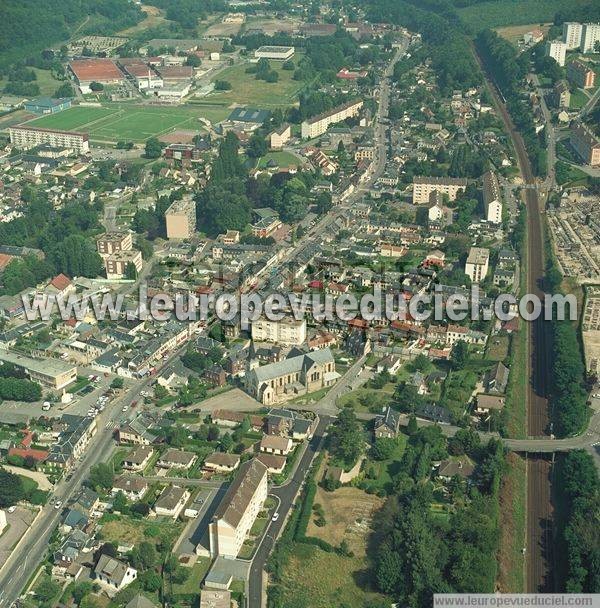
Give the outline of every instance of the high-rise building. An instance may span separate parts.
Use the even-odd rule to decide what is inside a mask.
[[[563,25],[563,29],[562,40],[566,45],[568,50],[573,50],[578,48],[581,46],[582,34],[582,24],[575,22],[564,22]]]
[[[546,47],[546,55],[551,57],[561,66],[565,65],[567,45],[563,42],[559,40],[555,40],[547,42]]]
[[[471,247],[465,266],[465,274],[470,278],[473,283],[479,283],[484,280],[487,274],[489,266],[489,250],[485,248],[475,247]]]
[[[597,42],[600,42],[600,23],[585,23],[582,27],[581,47],[583,53],[591,53],[595,51],[595,46]]]
[[[429,203],[431,193],[434,191],[447,195],[450,201],[455,200],[459,192],[465,190],[468,182],[466,178],[437,177],[421,176],[415,176],[413,179],[413,205]]]
[[[196,228],[196,210],[194,200],[190,197],[186,197],[172,203],[165,213],[166,221],[167,238],[172,239],[188,239],[192,237]]]

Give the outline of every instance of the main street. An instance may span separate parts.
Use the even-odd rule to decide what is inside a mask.
[[[327,427],[337,412],[335,401],[351,384],[358,374],[364,363],[364,357],[354,363],[330,391],[317,403],[311,407],[321,416],[314,436],[310,441],[291,480],[286,485],[273,489],[273,493],[280,501],[278,509],[279,517],[276,522],[271,521],[259,548],[253,558],[249,573],[248,588],[248,608],[261,608],[264,604],[263,574],[267,561],[284,526],[292,506],[309,470],[314,458],[322,446]],[[380,83],[380,102],[376,119],[375,135],[376,141],[376,153],[369,169],[369,176],[364,186],[352,195],[346,205],[362,196],[363,188],[370,187],[384,171],[387,160],[387,144],[386,125],[389,109],[390,77],[393,73],[394,66],[407,50],[409,41],[404,40],[402,45],[395,53],[385,70]],[[322,230],[333,222],[338,215],[347,209],[335,208],[301,240],[285,260],[290,261],[300,248],[308,244],[309,240],[318,239],[322,234]]]
[[[61,510],[54,508],[52,503],[58,500],[64,505],[73,497],[80,488],[94,465],[109,460],[114,447],[113,435],[115,427],[127,421],[131,414],[133,402],[139,398],[140,392],[146,389],[154,380],[154,375],[135,382],[109,405],[104,412],[97,417],[98,430],[91,440],[82,458],[70,475],[65,478],[57,485],[50,501],[42,510],[33,524],[25,534],[16,548],[0,570],[0,608],[7,608],[17,600],[32,575],[44,558],[52,533],[59,522]],[[181,353],[181,349],[173,352],[163,365],[167,365]]]

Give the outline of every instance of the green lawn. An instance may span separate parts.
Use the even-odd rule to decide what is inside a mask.
[[[105,104],[101,107],[90,107],[78,106],[50,116],[45,116],[28,123],[38,127],[80,131],[89,133],[92,140],[113,142],[119,140],[144,141],[150,137],[163,135],[175,129],[198,130],[203,128],[201,117],[214,122],[224,119],[230,113],[226,108],[201,105],[186,105],[170,108],[135,105],[131,104]]]
[[[273,160],[277,163],[279,167],[287,167],[300,165],[301,161],[298,157],[291,153],[284,151],[276,151],[274,152],[268,152],[265,156],[261,157],[258,163],[258,168],[264,169],[269,161]]]
[[[206,96],[207,100],[218,103],[258,106],[262,108],[271,108],[288,106],[296,101],[300,90],[305,84],[292,79],[294,71],[282,70],[282,62],[271,61],[271,68],[279,73],[279,80],[275,83],[268,83],[262,80],[257,80],[255,74],[250,74],[245,71],[251,64],[245,63],[229,67],[218,74],[214,79],[227,81],[232,85],[232,89],[227,91],[216,91]],[[297,62],[298,58],[294,57],[293,61]]]
[[[457,10],[461,19],[475,31],[479,31],[486,28],[493,28],[502,26],[549,22],[553,21],[555,13],[565,6],[564,0],[492,0],[488,2],[478,3]]]
[[[396,473],[405,450],[407,442],[407,436],[401,433],[397,439],[397,446],[391,458],[383,461],[377,461],[369,459],[364,468],[370,478],[365,478],[366,489],[369,488],[376,492],[380,489],[391,489],[387,485],[391,484],[392,478]]]
[[[569,104],[570,109],[575,110],[581,109],[589,100],[589,98],[584,92],[578,89],[573,93],[571,94],[570,101],[570,106]]]
[[[198,594],[200,589],[200,584],[208,572],[211,562],[210,558],[198,558],[198,560],[192,568],[186,581],[182,585],[175,584],[172,591],[175,595],[182,594]]]

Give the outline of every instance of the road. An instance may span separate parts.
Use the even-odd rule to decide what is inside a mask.
[[[277,538],[285,526],[287,515],[292,507],[298,492],[302,486],[315,456],[321,450],[327,426],[331,423],[332,419],[325,416],[320,419],[313,437],[310,441],[291,480],[283,486],[274,488],[270,492],[279,499],[280,503],[278,510],[280,517],[276,522],[271,521],[261,543],[254,556],[250,567],[248,593],[248,608],[260,608],[263,604],[263,572],[268,559],[275,545]]]
[[[13,552],[0,571],[0,608],[7,608],[17,600],[32,574],[42,561],[48,548],[49,539],[60,518],[61,510],[55,508],[51,503],[58,499],[65,505],[78,491],[87,477],[91,467],[100,462],[106,462],[110,457],[114,447],[113,436],[114,428],[132,417],[132,403],[139,398],[140,392],[146,389],[154,380],[155,376],[149,376],[136,382],[131,388],[115,399],[97,419],[98,431],[91,440],[79,464],[74,468],[70,479],[63,479],[56,487],[51,500],[44,508],[33,525],[25,534],[17,551]],[[172,359],[178,356],[182,348],[172,353],[163,365],[168,365]],[[121,411],[127,405],[127,412]]]
[[[600,98],[600,86],[593,94],[590,99],[581,110],[579,115],[582,119],[586,116],[593,110],[597,103]]]
[[[550,592],[553,588],[551,579],[552,547],[550,540],[552,533],[551,473],[543,462],[538,458],[527,458],[527,537],[526,592]],[[539,319],[527,326],[527,339],[528,353],[526,374],[529,379],[527,398],[527,436],[532,437],[545,437],[549,431],[549,406],[547,397],[550,386],[550,327],[541,314]],[[524,193],[527,210],[528,243],[527,276],[527,293],[532,293],[543,299],[543,284],[545,272],[544,243],[539,196],[536,187],[525,187]],[[508,112],[498,93],[492,77],[487,73],[483,64],[477,56],[488,79],[493,97],[507,131],[510,135],[514,145],[522,178],[526,186],[535,186],[536,182],[522,137],[516,129]]]

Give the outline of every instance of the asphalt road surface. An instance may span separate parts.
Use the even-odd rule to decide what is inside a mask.
[[[261,608],[263,593],[263,572],[267,561],[275,545],[276,540],[285,525],[287,516],[294,502],[296,496],[303,483],[315,456],[321,449],[326,429],[333,419],[327,417],[321,417],[314,435],[310,441],[291,480],[286,485],[273,489],[271,493],[278,497],[280,504],[278,508],[279,518],[276,522],[271,521],[260,546],[256,552],[252,561],[249,574],[248,608]]]

